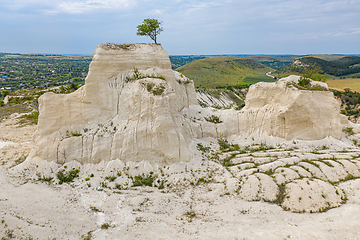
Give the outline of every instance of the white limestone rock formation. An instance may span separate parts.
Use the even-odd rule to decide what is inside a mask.
[[[198,104],[193,82],[179,73],[172,70],[168,54],[160,45],[144,44],[118,45],[108,43],[99,45],[95,51],[85,85],[73,93],[67,95],[48,93],[39,98],[40,111],[38,129],[34,136],[35,147],[29,156],[30,160],[40,159],[62,163],[76,160],[81,163],[97,163],[103,160],[108,161],[117,159],[136,162],[147,161],[152,163],[167,164],[189,161],[196,158],[196,145],[198,139],[223,137],[244,138],[251,136],[259,139],[270,136],[286,139],[318,140],[329,136],[340,139],[342,121],[339,112],[339,105],[330,91],[316,91],[300,90],[292,85],[298,82],[299,76],[291,76],[274,83],[259,83],[251,86],[245,101],[246,105],[240,112],[233,109],[219,110],[211,108],[201,108]],[[312,85],[319,84],[326,90],[327,84],[311,81]]]
[[[274,83],[268,83],[262,82],[251,86],[245,100],[245,106],[239,115],[240,129],[241,132],[249,135],[254,134],[273,136],[283,138],[287,140],[299,139],[304,140],[316,140],[331,136],[336,139],[340,139],[342,130],[339,104],[330,91],[321,91],[301,90],[294,86],[298,81],[300,77],[294,75],[281,79]],[[319,86],[320,89],[328,90],[327,84],[320,82],[310,81],[311,86]]]
[[[190,135],[183,126],[183,120],[179,114],[180,110],[192,104],[197,104],[196,96],[192,81],[172,70],[168,55],[160,45],[146,44],[116,45],[107,43],[99,45],[95,51],[86,80],[86,84],[75,92],[67,95],[48,93],[39,98],[39,118],[38,129],[34,136],[35,147],[28,159],[40,159],[62,163],[75,160],[81,163],[97,163],[103,160],[125,159],[127,161],[139,161],[146,160],[150,162],[161,163],[187,162],[192,158],[192,154],[188,147]]]
[[[322,90],[308,90],[295,87],[300,77],[293,75],[273,83],[265,82],[260,82],[251,86],[245,100],[245,107],[239,111],[232,109],[223,110],[209,109],[203,109],[197,106],[191,106],[190,109],[184,109],[182,114],[190,119],[190,127],[196,138],[213,137],[217,137],[216,132],[221,133],[225,137],[233,137],[233,139],[244,138],[264,139],[270,136],[288,140],[319,140],[328,137],[332,137],[336,139],[340,139],[343,126],[347,126],[349,123],[340,113],[340,107],[338,102],[334,97],[332,92],[328,90],[327,84],[321,82],[311,81],[310,84],[317,87]],[[219,121],[215,122],[208,119],[212,116],[218,117]]]

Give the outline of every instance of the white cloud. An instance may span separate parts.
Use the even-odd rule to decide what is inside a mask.
[[[59,0],[55,1],[47,0],[12,0],[14,1],[7,0],[3,0],[0,4],[0,10],[3,9],[14,12],[30,12],[35,13],[39,12],[54,13],[73,13],[71,14],[84,13],[98,10],[105,11],[116,11],[128,9],[135,5],[136,5],[137,0]]]
[[[90,12],[96,10],[124,10],[129,8],[136,4],[137,3],[133,0],[80,0],[82,1],[77,0],[77,1],[72,0],[70,1],[63,1],[57,4],[55,11],[70,13],[79,13]]]
[[[149,14],[154,15],[159,15],[163,14],[163,11],[159,9],[154,9],[150,11],[149,10]]]
[[[355,29],[351,29],[346,31],[342,31],[332,34],[336,36],[340,36],[353,35],[360,34],[360,28],[353,28]]]

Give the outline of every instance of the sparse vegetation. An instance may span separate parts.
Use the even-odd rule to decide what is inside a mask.
[[[57,172],[57,177],[59,180],[59,184],[73,182],[74,178],[78,177],[79,176],[78,174],[80,170],[78,169],[73,168],[73,169],[67,172],[66,173],[64,168],[62,171]]]
[[[150,176],[145,177],[138,175],[140,176],[136,176],[132,177],[133,183],[133,187],[140,186],[148,186],[152,187],[153,186],[154,178],[154,177],[150,175]]]
[[[82,237],[82,240],[91,240],[92,236],[92,232],[94,231],[90,231],[85,235],[80,236]]]
[[[190,210],[185,213],[183,213],[185,214],[183,215],[187,217],[189,222],[192,222],[193,220],[196,216],[196,215],[195,211],[191,209],[192,210]]]
[[[27,157],[26,155],[23,155],[16,160],[15,161],[15,165],[18,165],[25,161]]]
[[[330,91],[327,88],[320,85],[311,85],[309,79],[304,79],[301,83],[303,85],[300,85],[300,81],[299,79],[299,84],[298,84],[291,82],[287,82],[287,87],[293,87],[297,88],[301,90],[316,91]]]
[[[6,230],[5,231],[5,237],[1,237],[3,238],[0,240],[5,240],[17,238],[16,237],[14,234],[14,230],[8,229]]]
[[[205,120],[209,122],[216,123],[214,124],[222,123],[222,122],[219,118],[219,117],[215,115],[211,115],[210,117],[204,117]]]
[[[209,147],[205,147],[200,143],[197,144],[197,149],[202,152],[205,153],[209,153],[211,148]]]
[[[157,85],[151,82],[145,82],[141,84],[146,88],[148,92],[152,93],[154,95],[161,95],[163,94],[165,90],[165,86],[162,84]]]
[[[79,132],[77,131],[67,131],[66,134],[66,138],[74,137],[81,136],[83,135]]]
[[[18,123],[22,123],[37,124],[38,122],[38,118],[39,114],[38,111],[35,111],[29,114],[25,114],[20,117],[22,120]]]
[[[352,127],[347,127],[342,130],[342,131],[347,134],[350,135],[354,135],[355,134]]]
[[[52,182],[53,178],[54,177],[49,177],[41,176],[43,177],[39,177],[38,180],[42,182],[46,182],[50,184]]]
[[[90,206],[90,210],[96,212],[101,212],[103,211],[94,206]]]
[[[276,204],[280,206],[281,206],[284,201],[284,200],[286,196],[286,186],[283,182],[283,184],[278,185],[278,192],[276,196],[276,200],[273,202]]]
[[[105,230],[109,228],[110,226],[110,224],[108,223],[104,223],[100,226],[102,227],[100,228]]]

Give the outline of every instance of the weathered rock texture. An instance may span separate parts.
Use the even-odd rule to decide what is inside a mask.
[[[322,139],[329,136],[339,139],[342,131],[341,125],[339,104],[330,91],[318,91],[300,90],[293,86],[292,83],[297,83],[300,77],[293,75],[273,83],[259,83],[251,86],[246,97],[245,106],[241,112],[240,117],[241,127],[240,131],[249,134],[257,132],[262,135],[268,135],[283,138],[287,140],[297,139],[308,140],[313,140]],[[318,85],[325,89],[328,89],[325,83],[311,81],[313,85]]]
[[[320,82],[311,81],[311,84],[320,86],[325,91],[301,90],[294,86],[298,81],[300,77],[293,75],[273,83],[260,82],[251,86],[245,100],[245,106],[240,112],[233,109],[222,110],[208,109],[203,109],[193,106],[191,110],[183,109],[183,115],[190,118],[190,127],[197,138],[210,137],[217,137],[216,132],[221,133],[223,137],[235,136],[252,137],[258,139],[268,136],[272,136],[290,140],[298,139],[301,140],[318,140],[330,136],[336,139],[340,139],[342,128],[342,124],[348,124],[347,120],[343,121],[338,102],[334,97],[332,92],[328,90],[327,84]],[[211,123],[211,121],[205,121],[213,115],[220,118],[218,123]]]
[[[41,159],[63,163],[75,160],[81,163],[97,163],[103,160],[146,161],[163,164],[169,164],[177,162],[187,162],[193,159],[195,140],[208,137],[228,136],[273,136],[288,139],[316,140],[331,136],[338,139],[341,133],[341,124],[338,103],[330,91],[316,91],[300,90],[290,84],[297,83],[299,77],[291,76],[274,83],[259,83],[251,86],[246,98],[246,107],[240,111],[230,110],[217,110],[210,108],[201,108],[198,104],[193,82],[179,73],[172,70],[168,55],[160,45],[148,44],[117,45],[113,44],[100,44],[95,51],[85,85],[73,93],[66,95],[46,93],[39,99],[40,111],[38,129],[34,137],[35,147],[28,159]],[[220,122],[212,121],[212,115],[219,116]],[[328,89],[326,84],[313,82],[310,84],[319,84]]]
[[[178,73],[172,70],[168,55],[160,45],[148,44],[127,45],[101,44],[96,48],[86,81],[86,84],[75,92],[67,95],[59,95],[52,93],[46,93],[39,99],[40,111],[38,129],[34,137],[36,148],[29,158],[38,158],[61,163],[74,160],[84,163],[88,162],[95,163],[102,161],[120,158],[129,161],[136,161],[147,160],[151,162],[170,163],[181,161],[185,162],[191,160],[191,153],[187,147],[189,135],[182,127],[183,119],[179,116],[179,111],[190,104],[197,104],[193,83]]]

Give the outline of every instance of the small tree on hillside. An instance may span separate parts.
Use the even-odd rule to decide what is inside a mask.
[[[310,79],[316,81],[326,82],[326,78],[318,72],[322,71],[320,70],[322,69],[314,64],[313,64],[306,68],[305,68],[301,77],[298,82],[300,86],[306,87],[305,86],[310,84]]]
[[[159,35],[163,30],[163,29],[160,25],[162,24],[156,19],[144,19],[143,24],[137,26],[137,35],[144,36],[149,36],[153,41],[154,39],[155,44],[157,44],[157,35]]]

